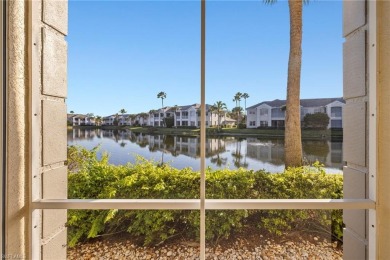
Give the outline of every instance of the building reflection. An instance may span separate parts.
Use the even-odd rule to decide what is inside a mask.
[[[228,165],[233,165],[237,168],[242,167],[247,168],[251,167],[256,168],[256,162],[266,163],[276,166],[284,166],[284,139],[263,139],[251,137],[246,138],[226,137],[210,137],[206,139],[206,156],[211,164],[220,167]],[[200,138],[195,136],[156,135],[144,133],[135,133],[128,130],[117,130],[85,129],[75,128],[68,131],[68,142],[71,143],[78,140],[94,141],[99,142],[99,139],[114,140],[122,149],[129,143],[135,144],[142,148],[148,149],[149,153],[162,152],[162,162],[164,154],[169,154],[175,157],[182,155],[196,159],[200,158]],[[327,167],[342,169],[343,164],[342,159],[342,142],[337,142],[325,140],[308,141],[304,139],[303,144],[303,154],[305,159],[305,163],[310,164],[318,160]]]

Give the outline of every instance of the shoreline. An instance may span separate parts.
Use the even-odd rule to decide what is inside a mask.
[[[142,133],[154,135],[158,134],[165,135],[195,136],[199,136],[201,131],[197,128],[180,128],[146,127],[118,126],[68,126],[67,130],[76,129],[91,129],[114,130],[128,130],[137,133]],[[284,130],[278,129],[247,129],[227,128],[223,128],[219,131],[215,128],[206,128],[206,136],[221,137],[225,136],[244,137],[271,138],[284,138]],[[343,141],[343,130],[314,130],[302,129],[302,140],[328,140]]]

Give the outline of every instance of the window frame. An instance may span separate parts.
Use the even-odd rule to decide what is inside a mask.
[[[29,58],[31,93],[30,132],[31,136],[30,141],[31,154],[30,161],[30,178],[29,182],[31,194],[30,199],[31,218],[30,229],[30,259],[40,259],[40,232],[38,228],[40,219],[40,212],[44,209],[126,209],[130,210],[153,209],[188,210],[200,210],[200,258],[205,260],[205,210],[222,210],[255,209],[263,210],[278,209],[364,209],[369,211],[369,226],[374,227],[369,229],[369,259],[376,259],[376,234],[375,230],[376,222],[376,185],[375,181],[376,167],[376,120],[369,120],[369,147],[370,171],[373,175],[369,180],[369,199],[263,199],[259,200],[247,199],[205,199],[205,153],[206,149],[205,98],[205,55],[206,51],[205,40],[205,30],[206,0],[201,0],[201,98],[200,153],[201,174],[200,199],[91,199],[40,199],[40,192],[39,153],[40,149],[39,136],[40,132],[39,103],[39,89],[37,84],[39,75],[38,52],[37,48],[33,48],[33,41],[39,33],[39,28],[29,26]],[[376,20],[376,1],[368,1],[369,9],[369,43],[374,45],[369,50],[369,72],[371,76],[369,85],[370,97],[369,114],[376,118]],[[30,6],[29,11],[30,22],[33,25],[39,9],[34,1],[29,1]]]
[[[5,253],[5,208],[6,186],[5,187],[6,179],[6,164],[5,166],[6,158],[6,144],[5,146],[6,138],[6,115],[5,117],[6,110],[6,106],[7,82],[6,78],[7,72],[7,46],[6,42],[7,36],[7,32],[6,28],[7,22],[7,5],[8,1],[2,1],[0,4],[0,49],[1,47],[0,57],[1,63],[3,68],[0,73],[0,104],[0,119],[2,123],[3,127],[0,128],[0,162],[1,168],[0,187],[0,233],[1,231],[0,240],[0,252],[4,257]]]

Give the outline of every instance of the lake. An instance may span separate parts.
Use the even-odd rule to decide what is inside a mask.
[[[165,135],[154,135],[138,133],[134,133],[128,130],[117,130],[85,129],[75,128],[68,131],[68,145],[79,145],[89,149],[100,145],[99,157],[103,152],[107,152],[110,156],[109,162],[117,165],[136,162],[136,157],[141,156],[147,159],[159,162],[168,163],[174,167],[181,169],[186,167],[190,167],[195,170],[200,170],[200,147],[199,149],[200,138],[196,137]],[[265,169],[267,171],[275,173],[284,171],[284,143],[283,139],[268,139],[252,137],[213,137],[206,138],[206,166],[216,169],[223,168],[236,169],[240,167],[255,170]],[[331,173],[342,173],[343,160],[342,159],[342,141],[317,140],[313,141],[307,140],[303,140],[303,153],[305,162],[311,163],[317,160],[325,165],[326,172]]]

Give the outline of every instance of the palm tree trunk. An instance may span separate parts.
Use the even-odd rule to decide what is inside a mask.
[[[290,22],[290,48],[288,68],[287,93],[286,112],[285,139],[285,163],[287,167],[302,166],[302,150],[301,133],[300,110],[300,86],[301,66],[302,52],[301,48],[302,40],[302,0],[289,0]]]

